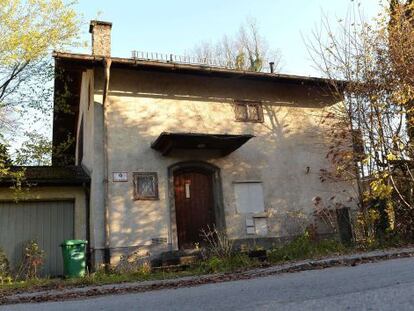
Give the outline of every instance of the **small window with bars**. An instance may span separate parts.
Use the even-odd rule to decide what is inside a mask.
[[[158,200],[159,196],[158,195],[158,182],[157,173],[153,172],[139,172],[133,173],[134,187],[134,200]]]
[[[261,104],[262,103],[257,102],[245,101],[235,101],[234,105],[235,111],[235,117],[236,121],[245,122],[263,122],[263,108]]]

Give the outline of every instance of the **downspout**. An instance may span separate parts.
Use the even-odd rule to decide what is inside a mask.
[[[93,267],[92,260],[91,237],[90,213],[90,183],[86,184],[84,182],[83,187],[85,195],[85,203],[86,209],[85,213],[86,221],[86,239],[88,242],[87,249],[86,247],[87,253],[87,267],[89,271],[92,271]]]
[[[104,157],[103,161],[104,169],[104,176],[103,180],[104,184],[104,225],[105,229],[104,240],[104,263],[107,269],[109,268],[110,262],[110,231],[109,214],[108,197],[109,193],[108,168],[108,136],[107,109],[107,100],[109,87],[110,77],[110,70],[112,61],[111,58],[105,57],[103,61],[104,69],[104,76],[105,74],[103,93],[102,103],[103,109],[103,139]]]

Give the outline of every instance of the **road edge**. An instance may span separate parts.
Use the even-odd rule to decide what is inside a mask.
[[[37,303],[51,301],[60,301],[101,296],[115,294],[135,293],[166,289],[197,286],[207,284],[249,279],[279,274],[321,269],[342,266],[354,266],[362,264],[400,258],[405,258],[414,256],[414,247],[381,251],[376,251],[331,257],[317,260],[306,260],[267,267],[231,273],[212,274],[199,276],[193,276],[163,280],[101,285],[97,285],[81,287],[57,289],[26,293],[14,294],[7,296],[0,296],[0,305],[24,303]]]

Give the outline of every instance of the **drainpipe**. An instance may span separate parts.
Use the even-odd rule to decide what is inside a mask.
[[[105,267],[109,269],[110,261],[110,232],[109,213],[108,198],[109,194],[108,167],[108,136],[107,109],[107,100],[109,87],[110,75],[110,70],[112,61],[111,58],[105,57],[103,61],[105,78],[104,80],[103,97],[102,101],[103,111],[103,137],[104,159],[104,180],[103,178],[104,186],[104,225],[105,229],[104,242],[104,259]]]
[[[90,215],[90,183],[86,184],[86,183],[83,184],[83,188],[85,195],[85,201],[86,211],[85,215],[86,219],[86,239],[88,242],[88,244],[86,248],[87,252],[87,266],[89,271],[92,271],[93,267],[92,261],[91,236]]]

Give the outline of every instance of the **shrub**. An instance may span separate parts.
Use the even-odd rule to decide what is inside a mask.
[[[0,249],[0,284],[2,284],[7,281],[8,282],[12,281],[11,280],[10,273],[10,267],[8,259],[5,253],[1,247]]]
[[[218,230],[215,227],[211,228],[208,225],[207,230],[202,229],[201,234],[203,238],[206,243],[207,252],[206,257],[228,258],[232,257],[233,253],[233,240],[230,240],[227,235],[226,232]]]
[[[25,279],[25,280],[37,278],[38,277],[38,273],[41,269],[44,263],[44,256],[45,258],[44,252],[39,246],[37,242],[31,239],[25,246],[23,254],[23,258],[17,273],[16,278],[19,279]]]

